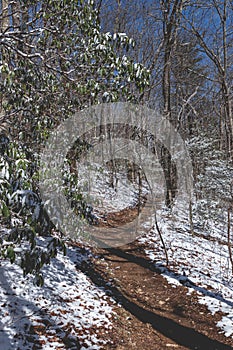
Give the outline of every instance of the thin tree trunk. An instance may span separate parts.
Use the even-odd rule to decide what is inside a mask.
[[[164,41],[164,61],[163,74],[162,87],[163,95],[164,111],[164,115],[171,123],[173,122],[171,112],[171,60],[172,52],[176,46],[176,42],[178,26],[182,10],[183,0],[176,0],[172,2],[171,0],[162,1],[164,19],[163,29]],[[165,203],[167,207],[171,207],[174,196],[173,176],[172,161],[171,156],[166,148],[162,146],[161,151],[161,161],[163,168],[165,176],[166,186],[166,198]]]
[[[232,247],[231,240],[231,209],[233,208],[229,207],[228,210],[228,219],[227,236],[228,248],[230,263],[231,263],[232,275],[233,273],[233,263],[232,250],[231,245]]]
[[[169,260],[168,253],[163,237],[163,236],[158,224],[156,214],[155,212],[155,226],[157,231],[159,235],[160,240],[165,254],[166,262],[166,266],[170,265],[169,264]]]
[[[8,7],[8,0],[2,0],[1,2],[2,16],[2,20],[0,25],[1,27],[1,33],[5,33],[5,32],[9,26]],[[4,111],[3,106],[5,102],[4,98],[2,97],[0,100],[0,124],[1,130],[6,129],[3,127],[4,123]],[[0,49],[0,53],[2,62],[4,63],[5,59],[5,52],[3,44],[2,47]],[[5,79],[5,74],[3,73],[2,72],[0,77],[2,81],[3,80]]]

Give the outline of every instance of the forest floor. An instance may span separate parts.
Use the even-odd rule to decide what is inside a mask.
[[[91,194],[100,199],[96,213],[100,225],[96,238],[106,242],[109,236],[111,241],[117,234],[122,242],[127,234],[133,230],[128,224],[139,214],[137,205],[141,202],[140,217],[141,226],[136,228],[139,238],[127,241],[134,242],[124,246],[120,245],[114,249],[97,250],[94,254],[93,264],[85,266],[82,270],[96,286],[101,286],[117,303],[114,309],[116,313],[111,334],[112,345],[107,345],[102,349],[140,349],[144,350],[176,348],[183,349],[222,349],[233,348],[233,291],[232,268],[229,259],[229,250],[224,214],[219,218],[218,223],[210,220],[205,227],[201,227],[199,218],[194,218],[195,233],[190,231],[189,213],[181,202],[170,211],[158,204],[156,212],[157,222],[160,233],[156,228],[154,220],[155,213],[150,209],[149,190],[147,182],[143,181],[142,187],[137,188],[137,184],[129,180],[126,174],[119,171],[118,181],[114,189],[110,188],[108,171],[99,180],[95,170],[92,174]],[[116,231],[111,231],[112,227],[117,227]]]
[[[142,225],[137,227],[138,239],[128,240],[128,244],[105,249],[91,247],[88,243],[67,241],[67,256],[60,253],[42,270],[45,278],[44,287],[35,287],[32,276],[23,277],[21,268],[4,259],[0,260],[0,350],[112,350],[140,350],[185,349],[210,350],[233,349],[233,289],[232,266],[229,256],[229,249],[233,249],[227,242],[228,235],[224,225],[224,214],[217,223],[210,221],[208,228],[201,228],[197,220],[194,233],[190,231],[187,212],[179,207],[174,207],[172,212],[162,207],[156,211],[157,221],[163,242],[153,222],[155,215],[151,213],[151,207],[145,203],[140,214]],[[103,195],[103,201],[97,211],[100,224],[93,227],[98,239],[111,239],[118,234],[121,243],[126,233],[131,232],[130,225],[138,214],[137,197],[129,185],[128,193],[123,186],[119,188],[119,192],[103,191],[103,185],[96,182],[96,189]],[[49,238],[39,237],[38,244],[45,248]],[[6,228],[0,226],[0,232]]]
[[[206,306],[199,304],[197,292],[188,293],[188,288],[184,286],[171,286],[146,256],[143,246],[133,243],[119,249],[98,250],[98,259],[93,259],[93,264],[85,267],[85,272],[94,283],[105,288],[120,307],[114,307],[115,314],[112,330],[109,335],[108,344],[103,349],[131,350],[140,349],[144,350],[177,349],[217,349],[233,349],[233,339],[220,333],[216,324],[223,314],[217,313],[213,316]]]
[[[24,279],[20,269],[6,261],[1,261],[0,308],[1,315],[0,324],[0,350],[56,350],[61,349],[76,350],[81,349],[126,350],[195,349],[210,350],[233,349],[232,312],[231,281],[226,285],[218,283],[218,291],[215,290],[214,281],[216,277],[209,266],[209,278],[206,274],[204,281],[191,276],[193,272],[191,262],[187,267],[188,276],[177,272],[182,267],[181,263],[166,266],[156,263],[160,253],[158,249],[152,253],[152,244],[147,243],[154,237],[149,235],[122,247],[103,249],[86,247],[79,243],[70,242],[66,258],[60,254],[44,269],[45,277],[45,284],[42,288],[34,287],[30,278]],[[224,245],[204,238],[192,237],[203,242],[207,255],[201,252],[205,261],[210,253],[207,244]],[[201,249],[201,242],[198,246],[193,243],[189,252],[198,258],[201,264],[201,272],[205,273],[205,267],[195,248]],[[178,256],[185,258],[182,249],[178,249]],[[193,261],[196,275],[199,268],[197,262]],[[216,305],[214,314],[210,307]],[[180,242],[177,233],[176,245]],[[184,236],[190,241],[188,233]],[[216,273],[219,266],[215,265]],[[183,236],[181,241],[185,244]]]

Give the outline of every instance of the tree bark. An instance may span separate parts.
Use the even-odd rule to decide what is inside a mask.
[[[178,27],[182,10],[183,0],[177,0],[173,1],[169,0],[164,0],[166,1],[162,1],[163,17],[163,24],[164,46],[164,58],[163,75],[162,86],[163,96],[164,116],[175,126],[173,119],[172,121],[171,100],[171,63],[172,53],[176,45],[176,40]],[[165,176],[166,186],[166,198],[165,202],[167,207],[171,207],[174,196],[174,183],[173,178],[174,173],[172,165],[172,161],[171,156],[166,148],[162,146],[161,151],[161,159]]]

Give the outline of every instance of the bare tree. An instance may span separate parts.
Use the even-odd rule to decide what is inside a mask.
[[[222,149],[226,146],[228,156],[232,159],[233,133],[232,99],[232,59],[233,47],[232,43],[233,35],[232,28],[233,20],[232,22],[233,14],[232,9],[228,0],[211,0],[200,4],[198,11],[199,20],[193,8],[185,17],[186,25],[186,29],[191,31],[196,37],[199,43],[201,52],[205,55],[208,60],[213,72],[211,77],[215,84],[213,84],[213,89],[216,97],[216,86],[218,86],[218,94],[217,94],[219,101],[218,109],[219,117],[219,124],[221,139],[221,143]]]

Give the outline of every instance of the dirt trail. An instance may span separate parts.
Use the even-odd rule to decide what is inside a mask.
[[[233,349],[233,339],[220,334],[216,324],[221,318],[221,313],[212,316],[205,306],[199,304],[196,293],[195,292],[190,295],[186,295],[187,289],[183,286],[175,288],[164,279],[146,257],[143,248],[138,246],[134,243],[120,249],[98,250],[99,258],[94,260],[92,265],[82,266],[83,271],[89,276],[96,285],[103,286],[108,289],[109,293],[122,307],[115,307],[116,315],[113,322],[114,326],[112,332],[108,336],[113,343],[102,349],[132,350],[191,349],[213,350]]]

